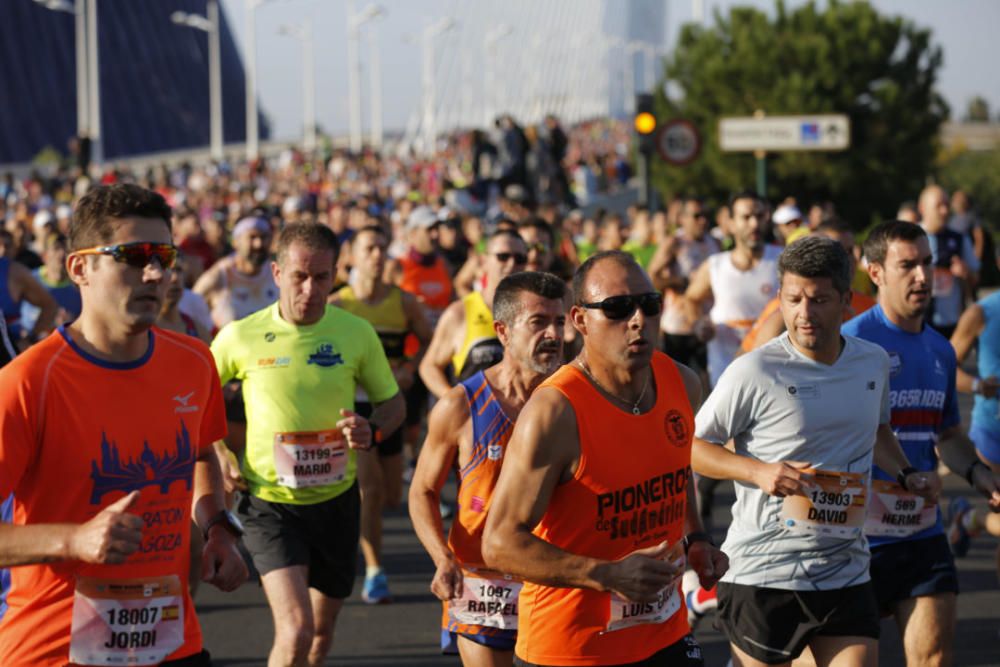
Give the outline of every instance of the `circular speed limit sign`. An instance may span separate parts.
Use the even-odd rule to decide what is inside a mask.
[[[681,119],[674,119],[664,124],[656,136],[656,146],[661,157],[667,162],[674,165],[682,166],[690,163],[698,156],[701,144],[700,137],[695,127],[691,122]]]

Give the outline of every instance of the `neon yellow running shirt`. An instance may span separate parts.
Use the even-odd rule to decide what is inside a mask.
[[[342,409],[353,409],[357,385],[363,387],[374,404],[388,400],[399,391],[377,334],[368,322],[339,308],[328,306],[324,317],[314,325],[296,326],[281,318],[277,303],[223,327],[211,346],[222,383],[241,379],[247,418],[247,445],[242,470],[251,494],[269,502],[313,504],[332,499],[349,489],[356,477],[355,453],[331,442],[343,439],[334,428]]]

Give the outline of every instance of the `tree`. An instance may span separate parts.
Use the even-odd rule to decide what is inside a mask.
[[[771,200],[794,194],[802,203],[831,199],[843,217],[860,229],[874,218],[894,215],[900,201],[915,198],[931,168],[937,149],[937,134],[949,108],[934,88],[942,58],[940,48],[931,43],[931,33],[902,18],[881,16],[869,3],[854,2],[845,4],[832,0],[823,11],[811,2],[791,12],[778,0],[773,20],[757,9],[735,6],[726,17],[716,10],[713,27],[685,25],[675,52],[666,62],[664,84],[658,87],[657,107],[660,118],[683,117],[693,122],[703,135],[702,155],[688,167],[672,167],[657,161],[652,172],[658,188],[667,194],[689,193],[717,200],[754,183],[754,157],[748,153],[721,153],[717,140],[718,121],[723,115],[749,116],[758,108],[771,115],[801,113],[845,113],[850,117],[852,138],[851,149],[839,153],[791,152],[768,154],[768,195]],[[678,98],[664,96],[664,89],[680,91]]]
[[[990,118],[990,114],[989,105],[986,99],[981,96],[974,96],[969,102],[964,120],[967,122],[989,122]]]

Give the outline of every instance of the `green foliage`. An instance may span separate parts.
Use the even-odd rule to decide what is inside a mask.
[[[964,120],[968,122],[989,122],[990,118],[990,114],[989,105],[986,99],[980,96],[976,96],[969,100]]]
[[[673,167],[656,160],[653,170],[654,183],[666,195],[689,193],[721,202],[730,192],[754,186],[754,157],[748,153],[722,153],[717,144],[718,123],[721,116],[750,116],[758,108],[771,115],[806,113],[845,113],[851,118],[852,148],[843,152],[791,152],[768,154],[768,196],[772,201],[792,194],[802,203],[830,199],[840,214],[859,229],[865,226],[876,216],[893,216],[901,200],[915,198],[936,156],[938,130],[949,110],[934,86],[942,58],[940,48],[932,44],[930,31],[920,29],[901,17],[883,17],[868,3],[831,1],[823,11],[811,2],[791,12],[778,0],[774,19],[754,8],[734,7],[727,17],[716,11],[713,28],[685,25],[675,52],[666,62],[665,80],[680,92],[680,99],[667,99],[660,85],[656,108],[662,120],[679,116],[691,120],[702,134],[702,155],[688,167]]]
[[[994,231],[1000,229],[1000,148],[988,151],[964,151],[946,161],[939,169],[938,180],[950,193],[957,189],[962,189],[971,195],[973,204],[980,218],[988,228]]]

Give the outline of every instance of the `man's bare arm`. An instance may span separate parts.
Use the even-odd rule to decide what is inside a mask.
[[[993,473],[991,469],[981,461],[972,442],[958,425],[940,431],[936,448],[939,456],[949,469],[970,481],[973,488],[989,501],[990,506],[995,510],[1000,510],[1000,474]]]
[[[440,493],[458,456],[460,438],[467,429],[469,420],[469,410],[463,387],[454,387],[434,407],[429,415],[427,436],[420,453],[412,480],[408,497],[409,512],[416,534],[433,561],[437,570],[431,589],[442,599],[450,599],[457,594],[456,588],[460,585],[461,577],[455,557],[447,544],[440,509]]]
[[[419,374],[424,383],[433,395],[438,398],[443,397],[451,388],[445,372],[451,362],[451,358],[454,353],[454,343],[457,327],[463,325],[464,309],[462,302],[454,302],[446,309],[438,323],[428,348],[419,366]]]
[[[406,415],[406,406],[405,399],[400,391],[387,400],[373,404],[372,412],[368,419],[370,423],[375,423],[380,430],[382,437],[387,437],[393,433],[402,425]]]
[[[423,306],[410,292],[402,291],[402,304],[407,321],[410,329],[418,339],[422,347],[426,346],[430,343],[434,332]]]

